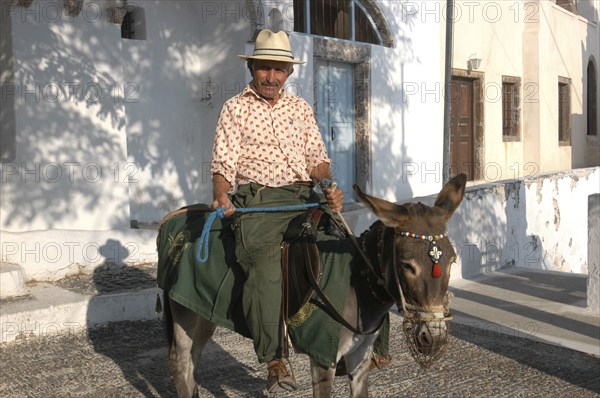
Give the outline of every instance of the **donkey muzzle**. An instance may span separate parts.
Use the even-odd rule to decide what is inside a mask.
[[[433,314],[427,314],[427,316],[420,316],[420,314],[411,314],[404,317],[403,328],[407,344],[412,356],[421,367],[428,368],[445,353],[448,344],[450,327],[451,315]]]

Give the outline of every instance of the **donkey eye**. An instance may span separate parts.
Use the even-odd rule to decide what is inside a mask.
[[[406,262],[401,262],[400,265],[401,269],[406,272],[415,275],[416,273],[416,269],[414,265],[410,263]]]

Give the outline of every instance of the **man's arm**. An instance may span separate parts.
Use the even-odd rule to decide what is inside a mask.
[[[228,194],[232,187],[230,183],[226,180],[224,176],[220,174],[213,174],[213,198],[214,200],[212,204],[212,209],[220,208],[224,208],[224,216],[229,216],[234,213],[235,209],[231,202]]]
[[[325,179],[332,180],[330,165],[329,163],[324,162],[314,167],[312,171],[310,172],[310,176],[312,180],[318,182],[316,183],[320,183],[322,179]]]
[[[329,163],[324,162],[314,167],[309,176],[320,185],[326,198],[329,205],[334,212],[341,212],[343,207],[343,193],[341,189],[337,188],[332,189],[330,188],[325,188],[321,185],[321,181],[324,179],[332,180],[331,169]]]

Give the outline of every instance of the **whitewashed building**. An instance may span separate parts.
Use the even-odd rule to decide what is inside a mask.
[[[236,55],[249,53],[258,28],[289,31],[295,56],[308,62],[295,68],[287,87],[313,104],[321,130],[335,164],[335,177],[346,192],[354,181],[376,196],[400,201],[437,192],[442,184],[444,144],[445,62],[447,12],[445,1],[364,0],[213,0],[2,0],[1,51],[1,151],[0,257],[4,261],[23,265],[27,279],[56,279],[73,272],[88,271],[103,262],[139,262],[155,260],[155,231],[148,229],[170,211],[188,204],[211,201],[211,184],[208,169],[216,121],[223,102],[240,91],[250,79],[245,63]],[[548,171],[598,165],[599,73],[599,5],[597,0],[560,4],[548,0],[522,1],[455,1],[452,77],[454,94],[450,154],[452,171],[467,171],[472,180],[496,181]]]
[[[456,17],[453,60],[453,77],[457,106],[453,107],[453,129],[455,162],[476,180],[494,181],[521,176],[534,176],[544,172],[600,165],[598,88],[600,40],[599,17],[599,2],[595,0],[560,0],[556,1],[512,1],[456,2]]]

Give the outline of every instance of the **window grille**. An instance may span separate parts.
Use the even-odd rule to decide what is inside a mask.
[[[571,145],[571,118],[570,95],[570,80],[565,78],[559,78],[558,89],[558,129],[559,145]]]
[[[587,99],[586,103],[587,123],[587,135],[592,136],[598,136],[598,125],[597,114],[598,110],[597,103],[597,87],[596,70],[595,66],[591,60],[589,60],[587,68]]]
[[[363,6],[358,0],[294,0],[294,31],[299,32],[322,36],[380,45],[382,44],[382,38],[373,20]]]
[[[520,134],[520,78],[508,77],[504,76],[502,84],[502,123],[503,139],[506,141],[519,140]]]

